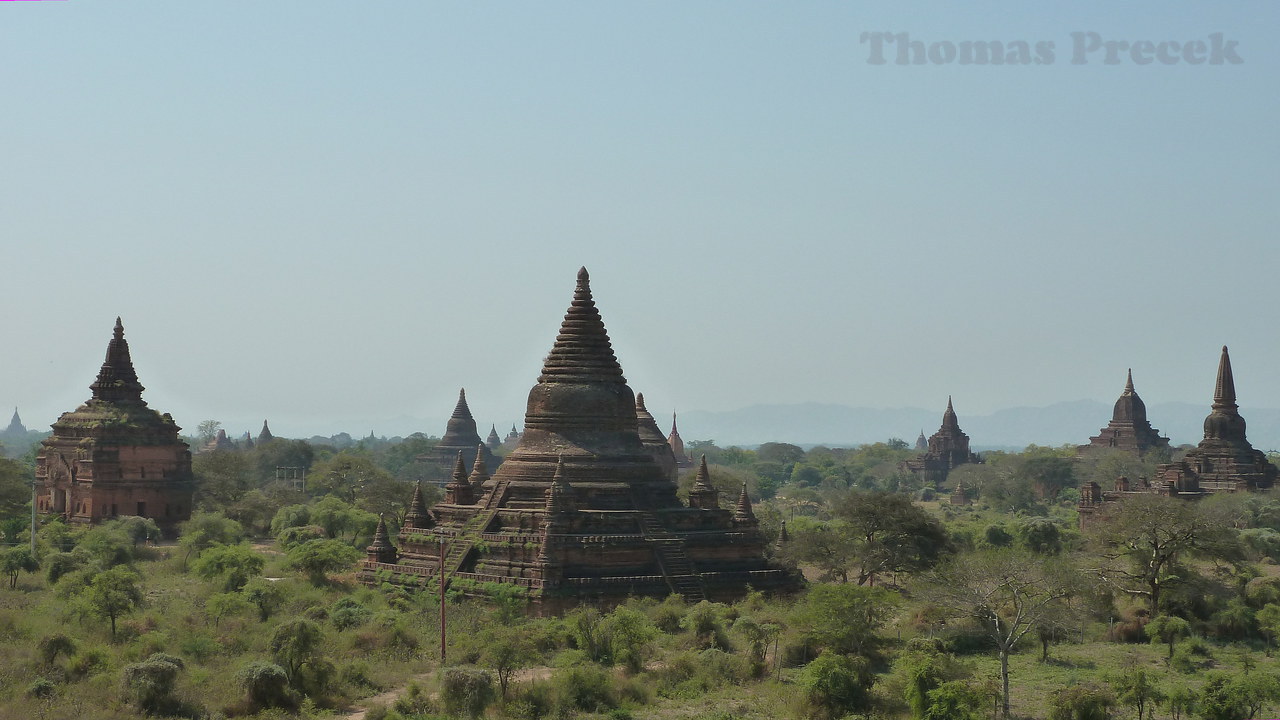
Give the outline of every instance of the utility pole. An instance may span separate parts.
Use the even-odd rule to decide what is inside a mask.
[[[446,657],[446,594],[445,569],[446,547],[445,537],[441,534],[440,541],[438,578],[439,586],[440,630],[440,650],[441,668],[445,667]]]

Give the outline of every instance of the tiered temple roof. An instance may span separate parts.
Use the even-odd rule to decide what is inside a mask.
[[[676,498],[676,483],[658,464],[639,433],[636,400],[623,375],[591,293],[588,274],[582,268],[570,308],[528,400],[524,433],[517,447],[469,499],[455,477],[456,491],[428,513],[411,510],[395,564],[378,561],[372,548],[362,576],[369,582],[406,582],[439,576],[474,580],[478,589],[487,581],[523,588],[537,612],[555,612],[583,602],[615,604],[633,595],[664,596],[675,591],[692,600],[738,598],[750,587],[766,591],[790,591],[802,582],[797,573],[769,565],[764,558],[765,542],[746,503],[745,513],[717,507],[688,507]],[[448,545],[442,568],[437,552],[442,539]]]
[[[144,389],[135,372],[121,322],[118,317],[103,365],[91,389],[93,396],[76,410],[62,414],[53,425],[53,434],[42,442],[36,460],[37,508],[40,512],[61,514],[71,522],[90,523],[121,515],[134,515],[152,518],[164,529],[189,518],[194,484],[189,447],[178,436],[179,429],[170,416],[149,408],[141,395]]]
[[[960,429],[950,395],[944,412],[940,429],[928,439],[926,452],[917,458],[903,463],[903,468],[923,477],[925,482],[940,486],[944,483],[950,471],[961,464],[981,462],[980,458],[970,451],[969,437]]]
[[[1088,445],[1079,446],[1081,452],[1093,449],[1117,449],[1132,452],[1141,455],[1152,449],[1167,449],[1171,446],[1169,438],[1161,436],[1158,430],[1153,428],[1147,418],[1145,405],[1134,389],[1132,371],[1129,370],[1124,390],[1114,405],[1113,416],[1107,427],[1103,428],[1097,436],[1091,437]]]
[[[275,439],[268,425],[268,421],[264,419],[262,428],[257,438],[257,443],[261,444],[269,442]]]

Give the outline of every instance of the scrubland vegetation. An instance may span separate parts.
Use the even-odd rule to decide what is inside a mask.
[[[254,450],[197,456],[201,511],[167,539],[148,520],[124,517],[89,530],[42,518],[35,554],[29,552],[23,493],[9,486],[28,477],[17,461],[0,467],[0,528],[10,545],[0,552],[0,718],[271,718],[356,717],[384,720],[455,717],[731,720],[735,718],[1042,719],[1153,718],[1224,720],[1277,716],[1280,711],[1280,663],[1272,656],[1280,631],[1280,498],[1267,494],[1212,497],[1194,504],[1155,497],[1134,498],[1079,530],[1075,487],[1090,479],[1109,486],[1118,473],[1140,478],[1149,465],[1115,454],[1074,461],[1066,448],[991,454],[984,465],[960,468],[945,489],[923,487],[897,464],[913,454],[899,441],[847,450],[769,444],[752,451],[694,442],[728,499],[746,481],[765,532],[776,538],[785,519],[790,540],[777,546],[777,561],[800,564],[811,581],[805,593],[781,599],[750,593],[733,604],[638,598],[616,608],[582,608],[557,618],[528,618],[518,594],[483,602],[448,593],[448,664],[439,663],[439,608],[435,593],[359,586],[353,571],[380,513],[395,527],[414,480],[412,458],[431,443],[416,437],[410,447],[366,440],[340,452],[296,441],[276,441]],[[309,467],[306,485],[275,480],[278,465]],[[954,507],[942,498],[961,479],[973,504]]]

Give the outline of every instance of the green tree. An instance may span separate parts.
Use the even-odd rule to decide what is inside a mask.
[[[1047,720],[1107,720],[1110,716],[1110,708],[1115,704],[1115,699],[1107,689],[1091,685],[1071,685],[1054,690],[1050,694],[1050,712]]]
[[[939,521],[911,501],[909,497],[898,493],[850,491],[834,503],[833,516],[842,521],[845,529],[855,540],[856,571],[858,584],[873,583],[878,574],[916,572],[931,567],[951,551],[951,544],[946,532]]]
[[[324,638],[322,629],[313,621],[303,618],[298,618],[284,622],[275,628],[269,640],[269,648],[274,658],[285,670],[292,683],[296,686],[300,679],[299,673],[304,664],[318,659]]]
[[[479,718],[492,701],[494,696],[491,677],[487,671],[463,667],[442,668],[440,675],[441,696],[446,712],[453,717],[465,714],[469,718]]]
[[[339,540],[310,540],[289,550],[287,554],[289,567],[300,570],[305,573],[313,584],[322,585],[326,582],[328,573],[349,568],[362,556],[356,549]]]
[[[243,597],[258,610],[260,620],[264,622],[282,605],[286,597],[285,589],[275,582],[260,577],[249,581],[242,589]]]
[[[220,578],[223,582],[223,589],[227,591],[238,591],[251,579],[261,573],[265,565],[265,557],[254,551],[249,545],[239,544],[237,545],[215,545],[203,551],[192,565],[192,570],[199,576],[206,579]]]
[[[1009,657],[1020,640],[1039,625],[1046,623],[1051,616],[1063,612],[1065,602],[1083,593],[1081,578],[1076,570],[1057,560],[1014,550],[991,550],[963,555],[931,573],[920,588],[923,596],[952,615],[976,618],[996,650],[1000,663],[1002,710],[1004,716],[1009,717]]]
[[[813,643],[843,654],[869,654],[877,644],[876,633],[899,603],[899,595],[886,589],[849,585],[814,585],[796,606],[792,624],[803,632]]]
[[[1268,654],[1280,635],[1280,604],[1268,603],[1256,613],[1255,617],[1260,631],[1268,640]]]
[[[0,550],[0,569],[8,576],[11,589],[15,589],[18,577],[21,572],[36,572],[39,568],[39,563],[29,547],[25,546],[19,546]]]
[[[1175,645],[1178,639],[1190,634],[1190,624],[1185,620],[1176,616],[1160,615],[1149,621],[1143,629],[1152,644],[1161,643],[1168,644],[1168,653],[1166,664],[1172,661]]]
[[[1252,673],[1230,676],[1219,674],[1210,677],[1201,689],[1197,704],[1203,720],[1245,720],[1258,717],[1262,710],[1267,704],[1280,699],[1280,680],[1270,674],[1260,673]]]
[[[115,641],[117,619],[131,612],[141,605],[143,598],[139,584],[140,577],[130,569],[123,567],[114,567],[97,574],[93,577],[83,595],[88,610],[92,615],[110,620],[111,639]]]
[[[851,712],[865,708],[868,703],[868,691],[871,679],[864,659],[849,657],[825,650],[802,670],[798,683],[808,717],[818,720],[832,720],[843,717]]]
[[[1134,666],[1127,669],[1123,675],[1112,681],[1112,685],[1120,702],[1133,707],[1137,713],[1137,720],[1143,720],[1148,717],[1153,718],[1157,704],[1165,699],[1164,693],[1144,668]]]
[[[1104,562],[1093,569],[1100,579],[1120,591],[1147,601],[1150,614],[1154,617],[1159,611],[1161,597],[1167,588],[1187,582],[1190,574],[1178,570],[1176,561],[1184,555],[1225,556],[1233,550],[1234,531],[1209,512],[1183,500],[1155,495],[1141,494],[1108,508],[1086,528]]]
[[[248,491],[253,487],[254,481],[253,469],[248,454],[241,452],[212,452],[196,454],[192,462],[192,470],[196,483],[196,505],[206,511],[229,512],[231,507],[243,498]]]
[[[242,594],[234,592],[226,592],[212,595],[206,600],[205,607],[206,614],[213,620],[215,628],[219,626],[221,618],[247,611],[250,607],[250,603]]]
[[[937,688],[928,691],[926,695],[926,704],[919,720],[985,720],[989,697],[982,689],[974,687],[963,681],[954,680],[941,683]]]
[[[647,616],[637,610],[622,606],[615,609],[604,619],[604,631],[610,642],[612,660],[624,666],[628,672],[635,674],[642,670],[650,649],[650,644],[660,633]]]
[[[532,663],[538,655],[537,650],[526,628],[500,626],[485,636],[480,658],[481,665],[492,670],[497,678],[502,698],[506,698],[510,681],[516,672]]]
[[[127,698],[146,714],[168,714],[176,703],[173,695],[178,675],[184,667],[183,660],[174,656],[162,653],[155,653],[142,662],[125,666],[122,677],[122,687]]]
[[[190,520],[184,522],[179,525],[179,546],[184,549],[183,564],[184,570],[188,560],[192,554],[197,554],[215,545],[234,545],[243,540],[245,534],[242,526],[218,512],[201,512],[193,515]]]
[[[25,515],[29,508],[32,492],[30,475],[20,462],[8,458],[0,457],[0,518],[19,516]]]

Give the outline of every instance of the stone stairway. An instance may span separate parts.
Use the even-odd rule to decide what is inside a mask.
[[[670,533],[657,519],[652,513],[641,510],[640,515],[642,534],[648,542],[653,544],[659,565],[672,592],[683,596],[686,601],[696,603],[706,598],[700,579],[684,549],[684,541]]]
[[[457,572],[465,561],[474,545],[475,537],[486,530],[498,513],[498,508],[494,507],[476,514],[463,525],[458,536],[452,540],[445,555],[444,568],[446,578]]]

